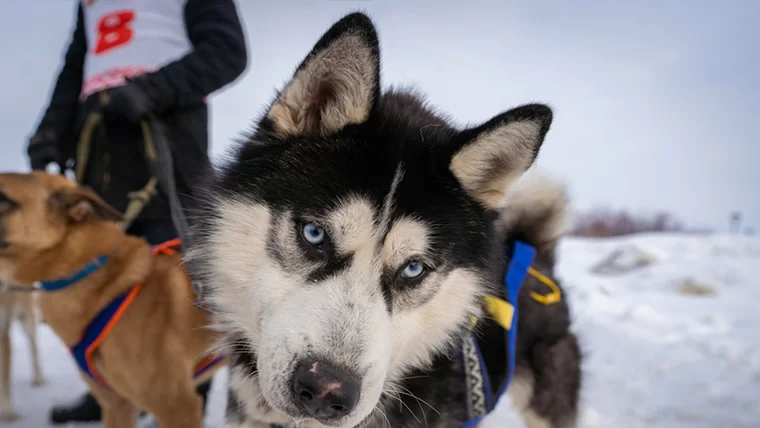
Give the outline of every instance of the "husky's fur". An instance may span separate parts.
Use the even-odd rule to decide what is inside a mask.
[[[208,302],[221,329],[228,333],[224,346],[231,355],[228,424],[233,427],[257,428],[277,424],[289,426],[458,427],[466,419],[464,374],[458,349],[473,314],[481,318],[476,330],[495,394],[505,380],[507,356],[504,331],[482,311],[485,294],[504,296],[505,248],[519,238],[539,248],[535,268],[552,277],[556,240],[562,235],[566,201],[562,187],[535,177],[520,177],[532,164],[553,120],[550,108],[536,103],[511,109],[478,126],[459,131],[410,91],[380,91],[380,53],[375,29],[369,18],[356,12],[343,18],[327,31],[298,68],[230,162],[211,181],[196,232],[196,245],[186,257],[192,271],[211,287]],[[529,278],[520,297],[518,364],[509,392],[530,428],[575,426],[580,380],[580,352],[570,328],[567,301],[546,307],[529,298],[530,289],[546,294],[545,286]],[[338,416],[315,419],[301,403],[293,387],[296,368],[306,360],[341,368],[337,383],[357,378],[360,385],[359,401]]]

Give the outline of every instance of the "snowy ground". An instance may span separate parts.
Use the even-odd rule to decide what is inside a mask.
[[[571,301],[575,325],[586,354],[581,426],[587,428],[665,428],[760,427],[760,252],[760,238],[724,236],[641,235],[617,239],[593,240],[568,239],[562,243],[559,272]],[[51,405],[77,398],[85,386],[75,372],[75,367],[59,340],[43,325],[40,332],[44,372],[49,384],[37,389],[30,388],[31,373],[26,342],[20,327],[14,326],[12,333],[14,350],[12,371],[14,406],[23,419],[3,426],[11,428],[47,426],[47,415]],[[226,371],[215,378],[207,427],[220,427],[225,401]],[[506,398],[484,424],[485,428],[522,427]],[[592,268],[617,250],[623,250],[613,266],[619,268],[615,274],[593,274]],[[635,260],[647,260],[650,264],[629,269]]]

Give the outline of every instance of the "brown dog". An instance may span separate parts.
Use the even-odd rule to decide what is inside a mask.
[[[206,312],[196,307],[188,276],[178,254],[153,254],[145,240],[126,235],[116,223],[122,216],[94,194],[62,176],[34,172],[26,174],[0,174],[0,280],[18,284],[57,284],[51,281],[68,281],[66,286],[53,291],[41,291],[40,304],[43,318],[69,348],[83,340],[83,333],[98,315],[117,298],[129,292],[128,305],[106,329],[108,333],[95,349],[90,361],[96,376],[92,377],[81,371],[83,377],[103,409],[103,423],[106,428],[135,427],[140,409],[152,413],[163,428],[202,428],[202,399],[195,393],[195,385],[207,381],[219,367],[219,363],[195,379],[193,372],[206,359],[218,336],[208,328],[209,320]],[[85,266],[93,266],[93,260],[100,260],[94,269],[83,274]]]

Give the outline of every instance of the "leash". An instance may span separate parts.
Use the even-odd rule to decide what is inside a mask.
[[[151,177],[142,189],[128,194],[129,202],[124,214],[124,220],[118,224],[126,231],[153,197],[157,196],[159,184],[168,198],[172,221],[184,247],[192,245],[192,239],[190,229],[178,194],[174,172],[174,161],[171,148],[164,125],[153,114],[140,121],[146,157],[152,173]],[[97,110],[88,115],[83,126],[77,146],[77,156],[75,174],[77,183],[83,184],[92,146],[94,132],[99,127],[103,127],[103,114]],[[196,305],[203,310],[202,300],[204,296],[202,282],[191,278],[191,287],[196,296]],[[38,291],[39,287],[22,287],[8,284],[4,285],[0,284],[0,293],[23,292],[31,292]],[[110,99],[106,92],[101,92],[100,99],[101,105],[106,105]]]
[[[188,224],[178,195],[174,174],[174,163],[170,145],[163,125],[154,115],[140,121],[148,164],[153,175],[141,190],[129,193],[130,202],[124,214],[125,220],[121,225],[126,230],[135,218],[140,214],[151,198],[157,194],[157,188],[159,184],[169,200],[172,221],[183,244],[188,246],[191,241]],[[78,148],[77,170],[76,171],[77,181],[82,185],[84,178],[84,173],[92,141],[91,137],[94,128],[102,124],[103,114],[97,111],[90,114],[85,123]]]
[[[154,115],[150,115],[145,119],[140,121],[146,157],[152,176],[141,190],[128,193],[129,203],[124,214],[124,221],[119,224],[123,230],[127,230],[151,199],[157,195],[159,185],[167,196],[169,201],[171,219],[183,246],[192,246],[192,239],[189,224],[185,215],[183,207],[178,195],[174,171],[174,159],[165,127],[161,121]],[[92,138],[94,131],[97,127],[102,126],[103,116],[101,112],[96,110],[88,115],[82,130],[77,148],[76,178],[78,183],[83,184],[84,177],[92,143]],[[201,282],[191,278],[192,289],[196,294],[198,303],[203,300],[203,288]],[[100,99],[101,107],[109,102],[109,96],[107,92],[101,92]]]
[[[36,284],[30,287],[28,286],[18,286],[3,282],[4,283],[0,283],[0,294],[7,294],[21,292],[36,292],[42,289]]]
[[[164,193],[168,196],[172,220],[183,246],[192,247],[192,234],[179,197],[176,184],[174,170],[174,161],[171,146],[166,135],[166,129],[162,122],[152,116],[141,124],[145,135],[150,135],[152,151],[148,156],[151,168],[158,182],[162,186]],[[196,295],[196,305],[202,309],[204,305],[200,304],[205,296],[202,282],[190,276],[192,289]]]
[[[96,129],[103,126],[103,114],[96,110],[88,115],[82,128],[77,146],[77,154],[75,174],[77,183],[84,184],[84,179],[92,145],[93,135]],[[128,193],[129,203],[123,215],[125,219],[120,224],[123,230],[127,230],[153,197],[157,195],[158,179],[154,173],[143,188],[137,191]],[[154,162],[157,153],[150,128],[147,120],[142,120],[140,124],[143,134],[144,149],[149,162]],[[101,106],[108,104],[109,97],[106,92],[101,92],[100,97]],[[103,137],[107,139],[107,133]]]

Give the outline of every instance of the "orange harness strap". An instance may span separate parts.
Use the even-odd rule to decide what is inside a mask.
[[[109,389],[108,384],[98,372],[93,361],[93,353],[97,349],[132,303],[142,288],[142,284],[138,284],[118,297],[102,310],[88,326],[79,342],[70,348],[70,352],[81,370],[102,387]],[[180,239],[174,239],[155,246],[152,250],[154,255],[163,254],[167,255],[174,254],[180,245]],[[201,375],[224,360],[223,356],[210,356],[200,363],[194,371],[194,378]]]

